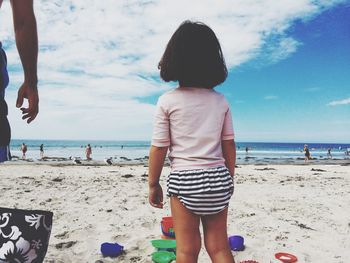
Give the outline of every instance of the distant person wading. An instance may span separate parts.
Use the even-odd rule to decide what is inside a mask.
[[[42,143],[40,146],[40,158],[43,159],[44,157],[44,146]]]
[[[309,150],[308,145],[305,144],[304,146],[305,158],[305,162],[306,162],[311,159],[311,155]]]
[[[22,155],[22,159],[26,159],[27,145],[24,143],[22,143],[21,147]]]
[[[328,147],[327,154],[328,159],[332,159],[331,148],[329,148]]]
[[[91,160],[92,158],[91,159],[92,150],[91,146],[89,143],[86,147],[86,158],[87,160]]]

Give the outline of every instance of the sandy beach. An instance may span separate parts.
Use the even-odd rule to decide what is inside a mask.
[[[63,164],[14,163],[0,164],[0,206],[14,208],[51,210],[54,214],[53,227],[48,251],[45,262],[151,262],[151,254],[154,250],[150,244],[150,240],[160,238],[160,222],[162,217],[170,214],[168,199],[163,210],[157,210],[148,204],[147,165],[99,165],[79,166]],[[348,165],[307,164],[309,165],[241,165],[236,169],[234,197],[230,201],[228,231],[229,235],[242,235],[245,239],[246,250],[234,254],[236,262],[243,260],[253,259],[261,263],[280,262],[273,257],[276,252],[287,252],[296,255],[300,262],[325,263],[344,263],[349,261],[350,253],[350,170]],[[125,247],[125,254],[115,258],[103,258],[99,251],[102,242],[117,242]],[[169,172],[169,166],[163,170],[161,183],[165,192],[166,176]],[[199,261],[205,263],[211,261],[202,248]]]

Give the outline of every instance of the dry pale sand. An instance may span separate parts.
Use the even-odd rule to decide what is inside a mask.
[[[163,216],[169,215],[168,201],[162,211],[149,207],[147,197],[147,166],[62,166],[30,164],[0,164],[0,206],[13,208],[50,210],[54,212],[54,223],[48,251],[45,262],[151,262],[150,254],[154,251],[149,241],[160,237],[160,221]],[[350,166],[330,165],[245,165],[236,169],[235,186],[235,193],[229,208],[229,235],[239,234],[245,237],[246,250],[235,255],[236,262],[249,259],[253,259],[263,263],[278,262],[274,257],[274,253],[282,251],[294,254],[299,258],[298,262],[331,263],[349,262],[350,254]],[[99,251],[101,242],[117,242],[125,246],[126,253],[114,259],[102,257]],[[203,249],[201,253],[199,262],[211,262]],[[170,168],[164,168],[162,182],[165,191],[165,179]]]

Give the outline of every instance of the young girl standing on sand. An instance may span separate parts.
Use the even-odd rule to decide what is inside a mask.
[[[236,155],[231,115],[228,103],[222,94],[216,92],[213,88],[226,80],[227,70],[219,42],[212,30],[204,24],[185,21],[176,31],[171,38],[159,64],[160,74],[164,81],[179,81],[179,87],[162,95],[158,100],[149,161],[149,201],[152,206],[159,208],[163,208],[163,194],[159,179],[167,152],[169,147],[169,157],[171,164],[171,171],[167,183],[167,194],[170,198],[170,202],[177,242],[176,257],[176,263],[188,263],[197,262],[201,244],[199,225],[202,221],[205,247],[212,261],[216,263],[230,263],[234,262],[228,243],[227,230],[227,211],[230,198],[233,193],[233,179]]]

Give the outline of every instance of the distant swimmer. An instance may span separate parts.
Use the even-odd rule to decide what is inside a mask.
[[[125,146],[121,145],[121,149],[123,149],[123,147]]]
[[[245,148],[246,154],[248,154],[249,148],[247,147]]]
[[[306,162],[311,159],[311,155],[307,144],[304,145],[305,158],[305,162]]]

